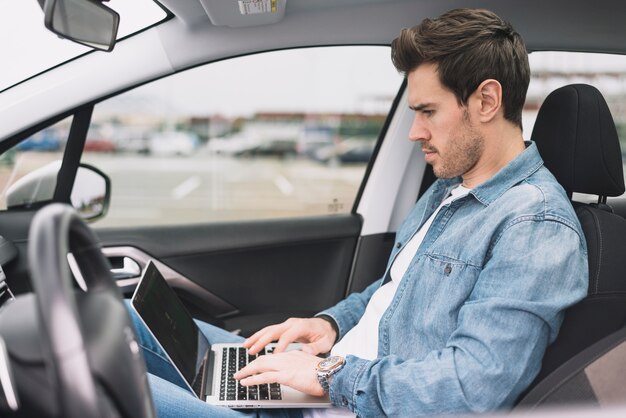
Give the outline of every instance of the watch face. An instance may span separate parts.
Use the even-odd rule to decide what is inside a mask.
[[[321,361],[318,365],[318,369],[323,370],[331,370],[337,367],[338,367],[344,363],[344,358],[340,356],[331,356]]]

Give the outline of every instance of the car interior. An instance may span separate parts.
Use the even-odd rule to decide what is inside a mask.
[[[64,0],[24,0],[35,17],[32,24],[56,42],[77,48],[55,63],[0,84],[0,372],[0,416],[32,417],[156,417],[144,367],[122,299],[131,297],[144,267],[152,260],[194,317],[243,336],[291,317],[310,317],[375,281],[384,273],[397,228],[412,206],[436,179],[418,147],[406,140],[413,116],[407,105],[406,81],[389,67],[389,45],[402,29],[456,7],[489,8],[512,23],[525,40],[536,79],[531,82],[524,119],[524,136],[536,143],[545,164],[568,193],[587,239],[590,283],[587,298],[568,309],[557,340],[548,347],[539,375],[517,402],[513,414],[541,416],[595,406],[626,408],[626,280],[623,276],[626,248],[626,207],[622,143],[626,135],[626,64],[601,67],[601,54],[623,59],[626,52],[626,2],[603,0],[596,6],[580,0],[529,1],[325,0],[145,0],[133,6],[107,1],[117,13],[107,14],[112,36],[71,44],[69,27],[55,26],[53,9]],[[553,52],[591,54],[563,65],[554,58],[534,59]],[[130,12],[123,7],[136,7],[142,25],[129,29]],[[354,91],[354,102],[340,107],[343,91]],[[181,144],[172,148],[161,145],[163,138],[175,138]],[[354,149],[365,149],[365,155],[350,161]],[[602,410],[593,408],[587,416],[604,416]],[[279,102],[283,96],[293,96],[293,102]],[[374,63],[383,60],[387,66],[379,70]]]

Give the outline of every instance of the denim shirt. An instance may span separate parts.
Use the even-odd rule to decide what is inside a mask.
[[[441,209],[412,260],[379,324],[378,357],[371,361],[347,355],[345,367],[332,377],[329,396],[335,405],[348,408],[360,416],[414,416],[488,411],[511,406],[538,373],[545,349],[556,338],[565,309],[583,298],[587,294],[588,276],[586,243],[579,223],[565,192],[545,167],[534,143],[527,143],[527,149],[493,176],[466,196]],[[437,180],[418,202],[398,231],[385,275],[362,292],[353,294],[335,306],[321,313],[335,319],[341,338],[358,323],[372,294],[389,278],[389,269],[396,255],[461,179]]]

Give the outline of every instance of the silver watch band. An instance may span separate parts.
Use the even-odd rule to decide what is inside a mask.
[[[324,393],[328,394],[329,392],[329,377],[328,373],[318,373],[317,376],[319,382],[321,386],[324,391]]]

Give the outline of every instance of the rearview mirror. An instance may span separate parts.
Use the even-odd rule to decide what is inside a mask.
[[[101,3],[102,0],[46,0],[43,8],[45,17],[44,22],[46,27],[53,32],[62,37],[93,48],[106,51],[111,51],[115,44],[119,22],[119,14]]]

